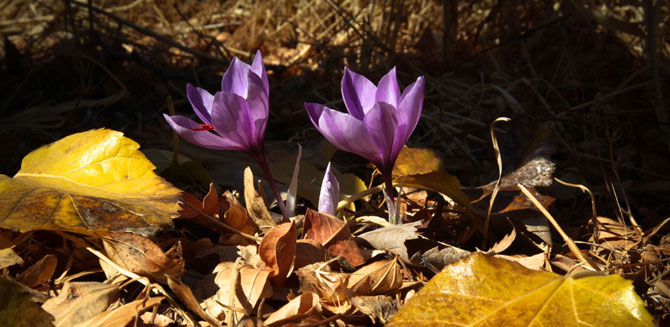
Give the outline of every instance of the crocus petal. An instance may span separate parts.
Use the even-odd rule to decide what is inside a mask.
[[[251,71],[261,78],[266,95],[269,95],[269,84],[266,70],[263,63],[262,56],[260,50],[258,50],[251,65]]]
[[[235,57],[231,62],[229,67],[224,74],[222,79],[221,90],[224,92],[230,92],[238,95],[246,99],[247,96],[248,82],[249,65],[241,61]]]
[[[331,109],[321,104],[304,102],[304,105],[308,113],[308,115],[314,126],[318,128],[319,120],[321,116],[324,109]]]
[[[400,89],[397,82],[396,75],[396,70],[394,66],[380,81],[376,93],[375,98],[376,102],[385,102],[395,107],[396,106],[401,95]]]
[[[186,89],[187,97],[189,101],[197,116],[206,124],[211,124],[211,114],[212,104],[214,96],[204,89],[187,84]]]
[[[329,161],[321,186],[320,194],[319,196],[318,211],[328,213],[335,216],[340,195],[339,184],[334,174],[331,170],[331,164]]]
[[[357,119],[362,120],[364,115],[371,109],[375,102],[375,94],[377,89],[373,83],[363,76],[353,72],[346,68],[341,83],[341,90],[344,102],[347,109],[350,114]]]
[[[370,133],[382,156],[383,160],[379,163],[382,167],[377,166],[383,173],[385,169],[391,169],[395,158],[391,157],[394,150],[395,136],[398,123],[395,114],[395,107],[385,102],[378,102],[373,107],[366,115],[363,121]],[[401,143],[399,147],[403,147]]]
[[[267,123],[269,111],[269,101],[268,96],[265,92],[262,79],[254,74],[248,74],[248,93],[247,100],[250,117],[254,124],[255,136],[256,139],[263,139]]]
[[[243,146],[247,151],[251,151],[259,143],[255,136],[255,127],[250,118],[248,105],[244,98],[236,94],[227,92],[217,92],[214,97],[212,116],[212,123],[214,130],[222,136],[231,140]]]
[[[224,150],[238,150],[242,148],[241,145],[230,139],[227,139],[216,135],[208,131],[196,131],[192,130],[201,128],[200,124],[186,117],[177,115],[171,116],[164,114],[164,117],[173,130],[188,142],[200,146],[213,149]]]
[[[383,158],[376,144],[366,126],[362,121],[355,118],[350,115],[324,107],[323,107],[317,122],[316,127],[327,140],[340,149],[349,152],[357,154],[369,160],[374,163],[381,163]]]
[[[398,125],[403,128],[403,132],[404,136],[401,142],[404,144],[408,141],[410,137],[417,125],[421,115],[424,97],[424,77],[419,77],[416,82],[415,82],[406,88],[400,98],[396,112],[396,116],[398,120]]]

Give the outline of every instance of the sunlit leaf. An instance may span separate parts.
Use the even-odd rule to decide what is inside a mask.
[[[587,277],[576,279],[544,271],[529,270],[517,263],[480,254],[476,254],[468,258],[448,266],[431,280],[428,284],[402,307],[387,326],[557,326],[604,326],[608,327],[629,326],[654,326],[651,315],[645,310],[643,302],[634,292],[631,282],[617,275]]]
[[[430,149],[414,148],[404,147],[399,154],[393,169],[393,176],[395,177],[411,175],[417,175],[440,171],[444,169],[442,160],[436,151]]]
[[[105,129],[98,129],[72,135],[33,151],[24,158],[19,172],[12,178],[0,174],[0,227],[22,231],[39,229],[58,230],[90,234],[96,231],[129,231],[146,234],[151,234],[163,226],[172,226],[172,218],[177,216],[180,191],[153,173],[154,166],[138,149],[139,145],[119,132]]]

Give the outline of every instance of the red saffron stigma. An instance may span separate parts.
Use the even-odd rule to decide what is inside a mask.
[[[196,128],[190,129],[193,131],[207,131],[212,130],[214,129],[213,125],[209,124],[198,124],[202,127],[200,128]]]

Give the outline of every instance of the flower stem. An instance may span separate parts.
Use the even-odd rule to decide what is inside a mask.
[[[284,219],[288,219],[288,213],[281,195],[278,190],[266,159],[264,154],[261,150],[261,153],[257,156],[253,156],[259,165],[263,172],[267,181],[268,181],[276,199],[281,212]]]
[[[386,171],[382,173],[384,181],[386,192],[390,201],[387,205],[389,209],[389,212],[394,212],[394,217],[388,217],[393,224],[397,222],[395,221],[398,217],[397,212],[395,212],[395,206],[394,191],[392,173],[391,171]]]

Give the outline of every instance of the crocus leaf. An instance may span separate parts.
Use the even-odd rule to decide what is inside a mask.
[[[315,205],[319,203],[319,198],[321,189],[321,185],[324,175],[324,170],[319,169],[314,165],[304,160],[300,161],[300,170],[298,178],[298,195],[306,199]],[[292,173],[296,158],[295,154],[279,154],[270,161],[270,166],[273,176],[280,182],[287,185],[291,182]],[[360,178],[353,174],[340,174],[335,172],[336,179],[338,180],[340,191],[342,195],[350,195],[365,191],[366,185]]]
[[[41,147],[24,157],[20,171],[12,178],[0,174],[0,227],[19,231],[38,230],[60,230],[88,234],[106,231],[130,231],[149,235],[164,226],[172,226],[172,218],[178,217],[180,190],[153,173],[154,165],[138,150],[139,145],[119,132],[105,129],[98,129],[68,136],[54,143]]]
[[[628,326],[654,326],[651,315],[645,310],[643,301],[635,294],[631,282],[618,275],[584,277],[577,279],[543,271],[530,270],[517,263],[476,253],[468,258],[448,266],[428,283],[401,308],[387,326],[556,326],[605,326],[609,327]]]

